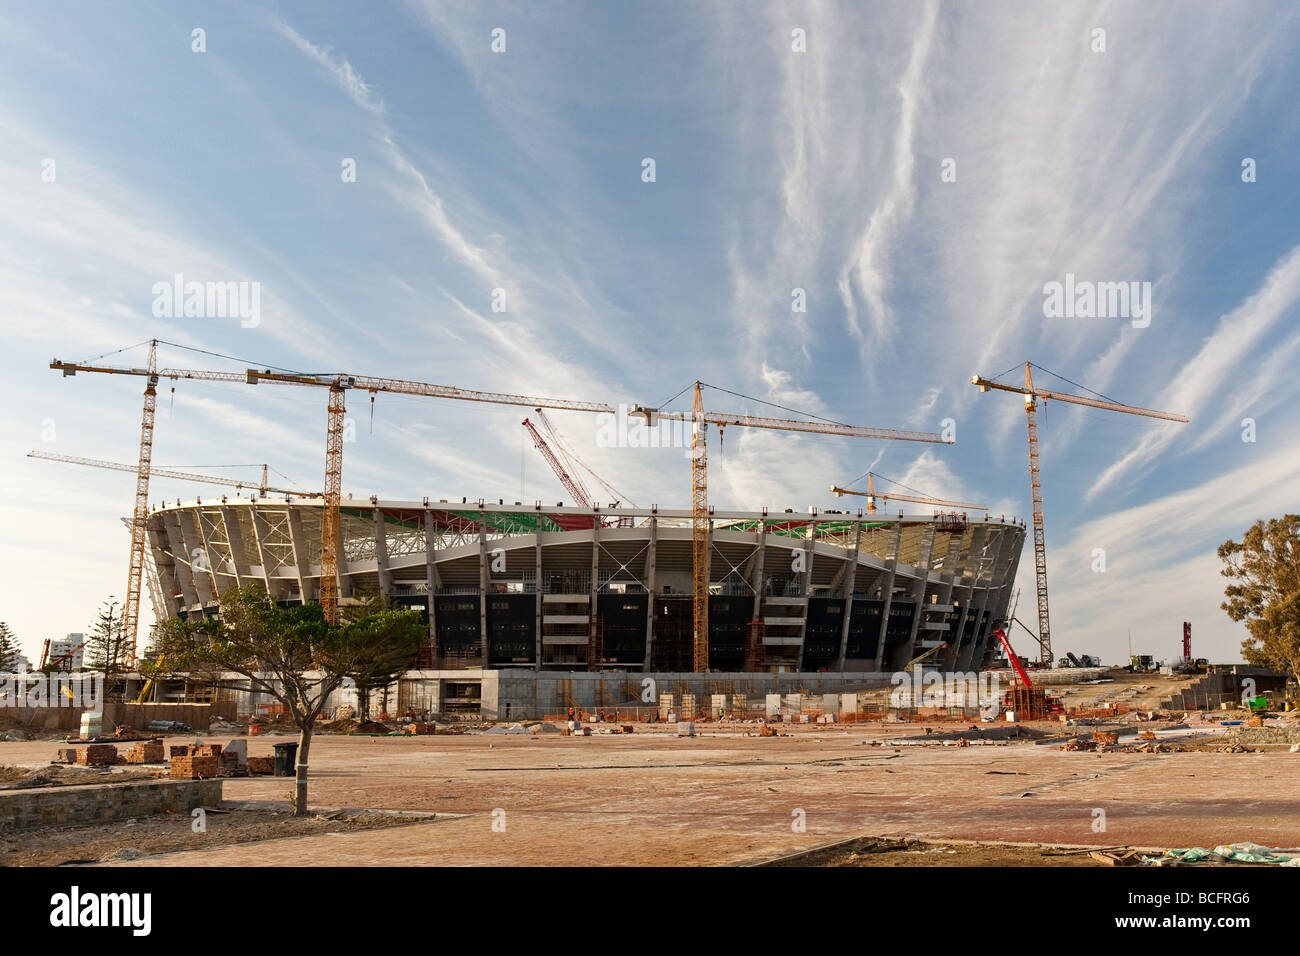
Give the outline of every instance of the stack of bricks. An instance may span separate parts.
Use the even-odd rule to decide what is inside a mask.
[[[93,744],[77,749],[76,758],[76,763],[90,766],[101,766],[114,765],[119,762],[116,745],[111,744]]]
[[[200,754],[173,756],[170,762],[170,777],[174,779],[204,779],[216,777],[218,772],[218,760],[216,756]]]
[[[155,738],[149,741],[139,742],[129,749],[126,755],[126,763],[131,764],[162,763],[165,759],[163,742],[161,738]]]
[[[269,756],[250,756],[247,757],[247,769],[250,774],[259,775],[271,775],[274,771],[274,758]]]
[[[216,777],[219,771],[222,751],[222,745],[218,744],[175,745],[170,747],[170,777],[174,779],[204,779]]]

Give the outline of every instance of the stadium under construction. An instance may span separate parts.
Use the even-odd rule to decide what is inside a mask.
[[[834,692],[883,686],[891,674],[931,649],[931,663],[947,671],[977,670],[991,662],[999,646],[992,629],[1005,619],[1026,530],[1019,519],[962,513],[748,512],[709,510],[708,672],[692,668],[692,511],[629,507],[585,508],[502,501],[392,501],[343,498],[340,510],[337,587],[341,605],[375,592],[423,613],[430,641],[403,682],[418,685],[428,710],[448,711],[461,699],[486,719],[539,716],[569,702],[587,706],[630,704],[647,676],[685,693],[815,691]],[[319,600],[323,505],[319,500],[229,497],[167,504],[148,513],[148,538],[156,576],[153,599],[160,615],[190,619],[218,613],[219,597],[231,588],[257,582],[282,603]]]

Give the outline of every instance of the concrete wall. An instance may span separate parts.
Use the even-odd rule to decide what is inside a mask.
[[[877,690],[891,686],[888,674],[838,673],[693,673],[543,672],[497,670],[482,672],[481,716],[484,720],[533,719],[565,712],[571,699],[578,706],[588,709],[640,706],[646,708],[657,706],[659,694],[694,694],[707,704],[712,694],[743,693],[760,702],[767,693],[833,694]],[[439,675],[461,681],[468,679],[466,671],[447,671]]]
[[[221,702],[216,704],[152,704],[106,703],[103,707],[104,718],[102,729],[103,735],[111,735],[115,725],[123,725],[144,731],[151,720],[178,721],[205,732],[210,723],[219,716],[232,721],[237,714],[234,702]],[[77,734],[84,708],[75,707],[21,708],[0,708],[0,716],[14,719],[29,730],[46,731],[52,734]]]
[[[218,805],[222,798],[222,780],[185,781],[161,780],[113,784],[0,791],[0,830],[18,830],[38,827],[106,822],[152,815],[168,811],[187,813],[196,807]]]

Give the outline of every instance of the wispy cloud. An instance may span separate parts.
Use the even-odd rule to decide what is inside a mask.
[[[332,49],[319,47],[302,36],[281,17],[273,17],[271,21],[276,31],[291,42],[299,51],[313,60],[328,71],[338,83],[359,106],[377,117],[384,115],[385,109],[383,101],[348,60],[333,55]]]
[[[1223,386],[1229,383],[1258,351],[1265,335],[1281,318],[1294,310],[1300,301],[1300,245],[1297,245],[1272,268],[1259,289],[1230,313],[1221,318],[1217,328],[1158,398],[1160,406],[1194,418],[1212,403]],[[1102,472],[1086,493],[1086,500],[1091,501],[1108,489],[1130,470],[1150,463],[1185,434],[1186,424],[1162,423],[1153,426],[1141,439]],[[1283,371],[1275,366],[1274,375]]]

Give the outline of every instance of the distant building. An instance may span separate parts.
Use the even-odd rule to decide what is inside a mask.
[[[51,638],[50,643],[47,664],[66,655],[70,655],[70,659],[60,664],[59,669],[76,671],[83,669],[86,637],[83,633],[69,633],[65,638]]]
[[[26,655],[20,652],[16,652],[12,660],[13,662],[12,673],[26,673],[32,670],[31,664]]]

